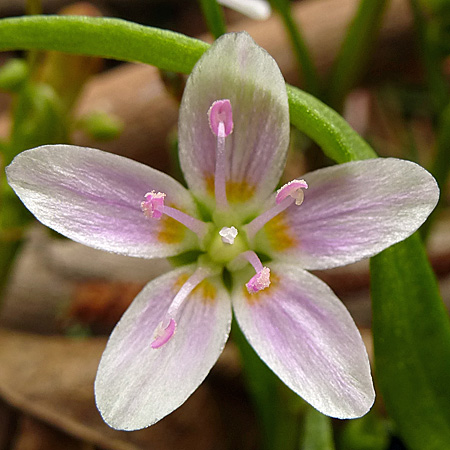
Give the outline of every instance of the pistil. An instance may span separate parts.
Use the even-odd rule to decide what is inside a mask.
[[[183,285],[175,296],[164,317],[158,325],[154,333],[154,339],[150,345],[155,349],[159,348],[168,342],[172,338],[176,331],[177,325],[177,319],[182,305],[192,291],[206,278],[215,274],[213,270],[206,267],[199,266],[195,271]]]
[[[298,206],[302,204],[304,197],[303,189],[307,189],[308,187],[307,183],[303,180],[293,180],[280,188],[277,193],[275,201],[277,203],[273,207],[261,214],[249,223],[243,227],[247,234],[248,239],[252,239],[259,230],[268,222],[286,209],[294,203]]]
[[[208,224],[185,213],[174,208],[164,205],[165,193],[152,191],[145,195],[145,200],[141,202],[141,208],[146,217],[159,220],[162,216],[164,214],[181,223],[198,235],[199,239],[203,239],[206,235],[209,229]]]
[[[208,112],[209,123],[213,134],[217,137],[216,146],[216,154],[215,179],[214,183],[216,204],[219,209],[228,209],[229,206],[226,193],[226,153],[225,138],[231,134],[233,130],[233,124],[231,102],[227,99],[215,101],[211,106]]]
[[[234,242],[238,234],[238,230],[233,226],[231,227],[223,227],[219,232],[220,237],[221,235],[222,242],[229,245],[234,244]]]

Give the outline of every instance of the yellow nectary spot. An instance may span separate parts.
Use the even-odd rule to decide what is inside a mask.
[[[186,229],[184,225],[170,217],[164,214],[159,221],[159,230],[157,235],[157,239],[161,242],[168,244],[174,244],[182,242],[185,237]],[[171,207],[182,210],[175,205],[170,204]]]
[[[265,232],[270,245],[274,250],[279,251],[284,251],[298,245],[297,239],[293,236],[291,229],[287,223],[286,216],[284,211],[269,221],[264,227],[264,232]]]
[[[226,182],[226,193],[228,202],[233,203],[244,202],[250,199],[254,194],[255,190],[255,186],[248,183],[246,180],[236,181],[230,180]],[[213,196],[214,194],[214,175],[210,175],[205,177],[206,187],[208,193]]]
[[[244,296],[249,304],[252,305],[257,303],[263,300],[267,299],[268,296],[273,296],[275,290],[276,290],[280,280],[278,276],[271,270],[270,281],[271,281],[270,285],[266,288],[255,293],[249,293],[245,285],[242,287]]]
[[[191,293],[195,295],[200,295],[201,299],[203,303],[210,303],[214,302],[217,294],[217,289],[208,279],[204,279]],[[189,276],[187,273],[180,275],[174,284],[174,291],[178,292],[187,280],[188,280]]]

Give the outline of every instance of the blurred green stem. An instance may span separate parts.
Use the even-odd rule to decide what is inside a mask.
[[[431,172],[435,177],[442,191],[445,187],[450,169],[450,93],[447,80],[445,78],[442,66],[443,62],[443,55],[438,44],[437,31],[438,25],[426,17],[424,8],[426,4],[422,4],[419,0],[410,0],[410,4],[414,17],[415,29],[417,36],[418,44],[423,66],[425,73],[428,90],[430,95],[435,117],[437,121],[437,136],[435,156],[430,168]],[[421,229],[421,234],[424,239],[428,238],[431,228],[439,213],[441,204],[441,198],[438,205]]]
[[[433,34],[436,30],[431,22],[428,22],[420,3],[418,0],[410,0],[410,5],[413,12],[415,28],[418,42],[420,56],[422,60],[422,64],[424,69],[429,92],[431,97],[434,110],[437,116],[443,111],[447,104],[449,99],[449,92],[448,83],[444,76],[442,68],[443,59],[437,43],[437,39],[433,39]]]
[[[450,102],[443,111],[440,117],[437,134],[436,151],[434,160],[431,166],[430,171],[436,179],[442,193],[443,192],[449,177],[450,169]],[[442,194],[441,196],[438,205],[421,228],[421,233],[423,238],[426,239],[429,235],[431,228],[439,213],[441,208],[442,198]]]
[[[301,441],[300,450],[335,450],[331,419],[313,408],[309,406],[306,411],[302,436],[301,437]]]
[[[244,375],[260,426],[262,439],[261,446],[262,450],[293,450],[298,448],[300,417],[300,411],[305,403],[281,382],[277,376],[264,364],[248,343],[235,321],[233,321],[233,339],[240,351]]]
[[[12,264],[19,249],[22,243],[23,235],[26,223],[30,220],[30,215],[21,203],[7,183],[3,168],[0,163],[1,174],[0,175],[0,268],[0,306],[4,297],[4,289],[12,268]]]
[[[41,0],[26,0],[26,15],[37,15],[42,14],[42,7]],[[38,61],[39,57],[39,51],[31,50],[27,52],[26,58],[29,68],[33,68]]]
[[[223,14],[222,9],[216,0],[198,0],[204,17],[208,28],[211,33],[215,39],[226,33],[226,28]]]
[[[370,58],[372,48],[378,34],[384,12],[387,4],[387,0],[361,0],[357,13],[350,24],[334,65],[332,69],[328,85],[328,91],[326,97],[327,103],[338,111],[342,110],[343,103],[346,96],[357,82],[365,69]]]
[[[287,0],[270,0],[270,3],[273,9],[279,13],[283,21],[294,49],[294,52],[297,59],[303,80],[303,86],[306,91],[316,96],[320,96],[320,85],[318,73],[306,44],[300,31],[299,25],[295,21],[291,12],[290,2]]]

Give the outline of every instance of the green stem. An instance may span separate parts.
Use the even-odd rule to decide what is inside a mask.
[[[28,50],[32,49],[61,51],[67,53],[88,55],[127,61],[137,61],[153,65],[165,70],[186,73],[190,72],[195,63],[209,46],[207,43],[178,33],[140,25],[119,19],[78,16],[52,16],[35,16],[0,19],[0,51],[11,50]]]
[[[26,14],[31,16],[32,15],[37,15],[42,14],[42,6],[40,0],[26,0]],[[26,58],[29,68],[33,69],[37,63],[39,58],[39,52],[35,50],[32,50],[27,53]]]
[[[23,241],[23,236],[26,224],[30,221],[31,215],[23,206],[12,190],[7,184],[3,168],[0,167],[1,172],[0,179],[0,273],[0,306],[4,297],[4,289],[11,271],[12,265]]]
[[[236,322],[233,322],[232,333],[233,339],[240,351],[244,375],[249,392],[254,405],[257,418],[260,424],[262,437],[261,448],[265,450],[294,450],[298,441],[300,418],[299,411],[304,402],[280,381],[278,377],[264,364],[248,343]]]
[[[331,419],[313,408],[309,406],[306,410],[303,431],[301,438],[300,450],[335,450],[332,424]]]
[[[440,117],[437,134],[436,151],[435,158],[431,167],[430,171],[436,179],[436,180],[443,193],[449,176],[450,170],[450,102],[442,113]],[[422,237],[425,239],[428,237],[433,224],[440,212],[442,204],[442,197],[441,195],[438,205],[421,228]]]
[[[216,0],[198,0],[204,17],[208,28],[211,33],[215,39],[226,33],[226,28],[223,14],[222,9]]]
[[[444,76],[442,68],[443,58],[438,46],[433,38],[433,29],[432,24],[428,23],[421,7],[417,0],[410,0],[410,5],[413,12],[414,18],[415,29],[417,37],[420,55],[425,73],[428,89],[430,93],[435,112],[438,116],[447,105],[449,98],[449,90],[447,81]]]
[[[338,110],[342,109],[343,102],[347,94],[356,84],[366,67],[371,54],[372,48],[380,27],[383,14],[387,4],[387,0],[361,0],[358,10],[352,22],[348,28],[347,32],[334,65],[331,71],[330,79],[328,84],[327,103]]]
[[[304,89],[310,93],[317,96],[320,95],[320,78],[312,58],[301,33],[299,26],[295,21],[291,12],[290,2],[286,0],[270,0],[271,5],[280,15],[283,21],[294,49],[294,52],[297,59],[302,76]]]

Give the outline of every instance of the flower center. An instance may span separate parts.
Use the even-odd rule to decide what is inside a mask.
[[[248,244],[244,233],[240,233],[233,225],[232,227],[223,227],[219,230],[217,229],[212,233],[212,237],[210,241],[206,246],[207,255],[212,262],[224,266],[233,260],[242,253],[248,250]]]

